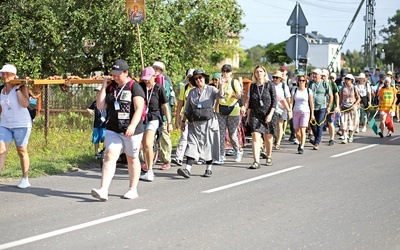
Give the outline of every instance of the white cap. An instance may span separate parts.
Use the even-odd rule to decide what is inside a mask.
[[[190,77],[193,76],[193,72],[196,70],[192,68],[187,70],[187,73],[186,77]]]
[[[346,78],[352,79],[354,83],[355,79],[354,76],[351,74],[346,74],[345,77]]]
[[[1,72],[3,72],[12,73],[16,75],[17,74],[17,70],[15,66],[10,64],[5,64],[7,65],[4,65],[0,71]]]
[[[163,62],[157,61],[153,63],[152,67],[155,68],[161,69],[163,71],[165,70],[165,66]]]
[[[330,77],[334,78],[336,81],[337,76],[336,73],[332,72],[330,75]]]
[[[322,75],[322,73],[321,69],[317,68],[317,69],[312,70],[312,73],[316,73],[318,75]]]
[[[322,74],[321,75],[325,76],[329,76],[329,71],[326,69],[322,69]]]
[[[365,74],[364,73],[360,73],[358,77],[356,78],[366,78]]]

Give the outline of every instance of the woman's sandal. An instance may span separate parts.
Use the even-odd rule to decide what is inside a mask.
[[[268,166],[272,166],[272,158],[271,157],[267,157],[266,160],[266,165]]]
[[[259,169],[260,168],[260,164],[257,162],[253,162],[253,164],[248,168],[251,169]]]
[[[277,144],[274,146],[275,150],[280,150],[280,146],[281,145]]]

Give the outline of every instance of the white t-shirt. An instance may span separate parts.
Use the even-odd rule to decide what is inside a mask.
[[[299,90],[299,89],[296,88],[292,90],[292,94],[294,94],[293,99],[294,97],[294,103],[293,112],[310,112],[309,102],[308,102],[310,94],[310,90],[307,88],[303,90]],[[308,93],[306,92],[309,91]]]
[[[22,107],[18,100],[17,94],[14,87],[8,95],[4,95],[5,87],[1,90],[0,103],[2,108],[0,126],[8,128],[31,127],[32,127],[32,121],[28,109],[24,107]]]

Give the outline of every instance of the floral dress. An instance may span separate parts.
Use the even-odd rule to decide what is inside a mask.
[[[277,116],[274,112],[270,123],[265,123],[265,119],[270,112],[273,107],[276,107],[277,100],[274,86],[269,82],[266,83],[259,85],[256,83],[252,83],[250,87],[249,105],[249,109],[251,109],[251,116],[249,122],[251,128],[251,132],[256,132],[264,134],[270,134],[275,135],[277,131]]]

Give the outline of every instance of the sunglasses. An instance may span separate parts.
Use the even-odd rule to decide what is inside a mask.
[[[306,82],[306,80],[304,79],[299,79],[298,82]]]
[[[279,79],[281,77],[273,76],[271,77],[274,79]]]
[[[351,78],[345,78],[345,80],[351,80]]]
[[[221,72],[226,73],[232,72],[229,70],[221,70]]]
[[[198,76],[193,78],[194,80],[195,81],[196,81],[203,78],[203,76]]]

